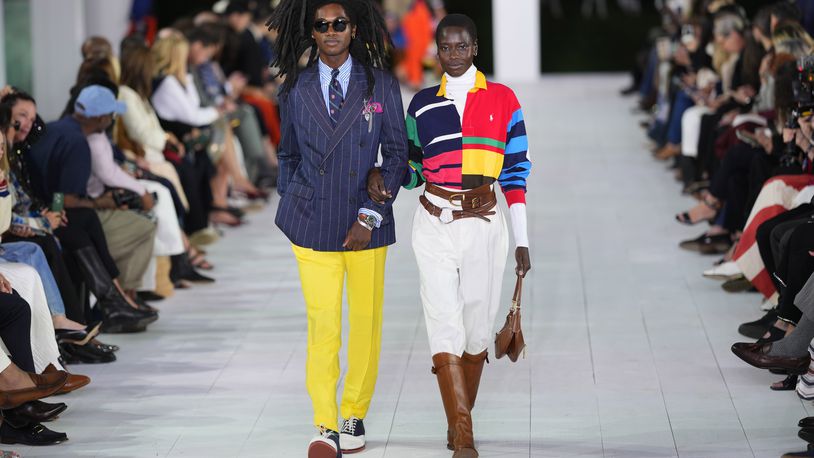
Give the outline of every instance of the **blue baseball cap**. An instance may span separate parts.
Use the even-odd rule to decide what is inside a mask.
[[[97,85],[91,85],[82,89],[75,103],[75,111],[81,115],[88,117],[96,117],[115,113],[118,114],[123,114],[127,108],[125,103],[117,101],[115,96],[111,90],[103,86]]]

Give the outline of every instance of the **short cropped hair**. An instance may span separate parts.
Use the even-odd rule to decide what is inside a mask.
[[[437,27],[435,38],[437,43],[440,40],[443,30],[448,27],[460,27],[466,30],[475,42],[477,39],[477,28],[473,20],[468,16],[461,14],[447,14],[440,22]]]

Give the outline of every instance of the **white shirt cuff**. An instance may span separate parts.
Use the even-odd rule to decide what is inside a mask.
[[[529,243],[527,225],[527,221],[526,204],[522,203],[515,203],[509,207],[509,209],[512,225],[512,229],[515,241],[517,247],[529,247]]]

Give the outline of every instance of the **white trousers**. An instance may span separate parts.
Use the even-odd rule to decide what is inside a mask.
[[[157,225],[154,248],[154,256],[169,256],[182,254],[185,250],[180,226],[170,191],[162,184],[154,181],[144,180],[138,180],[150,192],[156,192],[158,198],[153,210],[157,220]]]
[[[697,157],[698,153],[698,146],[700,135],[702,116],[713,111],[705,106],[695,106],[688,109],[683,113],[681,122],[682,136],[681,151],[683,156],[692,157]]]
[[[422,300],[431,353],[449,353],[460,356],[465,351],[471,354],[477,354],[488,348],[494,339],[493,324],[501,303],[500,293],[508,249],[508,233],[505,219],[499,207],[495,207],[496,214],[489,217],[490,223],[475,217],[456,220],[448,224],[429,214],[423,206],[419,204],[413,219],[412,243],[420,274],[420,295]],[[436,206],[457,209],[462,208],[428,192],[424,194]]]
[[[11,284],[13,289],[28,303],[31,309],[31,331],[30,336],[32,351],[36,372],[41,373],[49,364],[53,364],[58,369],[63,369],[58,361],[59,355],[51,313],[48,307],[42,283],[39,275],[33,267],[20,263],[0,262],[0,274],[6,277]],[[7,349],[3,346],[3,352],[8,353]],[[0,361],[0,366],[4,365],[4,361]]]

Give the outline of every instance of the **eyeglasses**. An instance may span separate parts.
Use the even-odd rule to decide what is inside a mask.
[[[317,20],[314,24],[314,30],[319,33],[324,33],[328,32],[330,26],[332,26],[334,31],[340,33],[345,31],[350,23],[347,19],[339,18],[331,22],[324,20]]]

